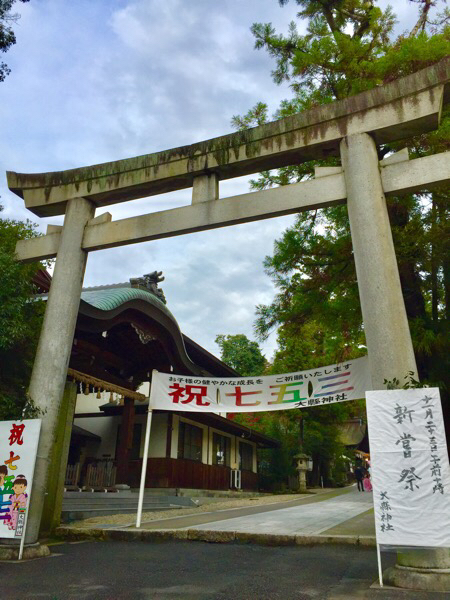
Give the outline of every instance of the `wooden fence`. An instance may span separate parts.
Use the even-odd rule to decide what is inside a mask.
[[[89,489],[90,488],[95,489],[110,488],[114,486],[116,481],[116,467],[113,460],[102,460],[87,464],[85,473],[80,476],[80,464],[67,465],[65,479],[65,485],[72,487],[77,486]]]

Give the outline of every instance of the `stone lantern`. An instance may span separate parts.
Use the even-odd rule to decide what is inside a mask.
[[[311,457],[304,453],[300,453],[294,457],[297,459],[297,468],[299,479],[299,492],[306,492],[307,487],[306,486],[306,471],[312,471],[313,466],[313,462]]]

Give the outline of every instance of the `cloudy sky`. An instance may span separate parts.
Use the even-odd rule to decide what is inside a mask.
[[[48,223],[62,223],[62,218],[40,219],[24,209],[23,201],[6,189],[5,170],[28,173],[64,170],[154,152],[188,144],[231,132],[231,116],[242,114],[262,99],[274,111],[280,100],[290,96],[288,87],[274,85],[269,74],[274,64],[264,51],[256,51],[250,29],[253,22],[272,22],[278,30],[286,32],[288,23],[296,17],[295,1],[280,9],[277,0],[46,0],[31,0],[29,4],[16,3],[15,8],[22,16],[15,28],[17,44],[3,57],[13,72],[0,86],[0,193],[5,217],[20,219],[31,218],[44,232]],[[166,280],[162,286],[181,330],[216,355],[219,351],[214,341],[216,335],[243,333],[252,338],[255,305],[270,302],[275,292],[261,265],[265,256],[272,253],[273,242],[292,221],[293,217],[280,218],[89,254],[84,286],[116,283],[156,270],[163,270]],[[175,207],[190,203],[190,189],[106,208],[117,219]],[[415,8],[406,0],[390,1],[399,17],[401,31],[416,19]],[[221,197],[248,192],[248,177],[221,183]],[[262,346],[268,358],[274,354],[275,334]]]

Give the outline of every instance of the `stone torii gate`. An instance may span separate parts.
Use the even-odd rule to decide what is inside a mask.
[[[17,242],[17,260],[28,261],[57,257],[55,268],[29,390],[31,398],[46,413],[43,421],[30,508],[27,544],[37,541],[48,475],[51,453],[67,371],[88,252],[258,220],[347,202],[373,389],[383,389],[383,379],[403,378],[409,371],[417,372],[403,299],[385,199],[385,195],[397,195],[431,189],[450,180],[450,152],[408,161],[406,149],[379,162],[377,146],[438,128],[443,103],[450,99],[449,61],[445,60],[415,74],[355,96],[245,131],[170,150],[83,168],[40,174],[7,173],[9,188],[24,200],[26,207],[40,217],[65,214],[63,227],[49,225],[46,236]],[[315,179],[278,188],[219,199],[219,184],[221,180],[340,154],[342,167],[316,168]],[[95,218],[97,208],[192,186],[192,205],[114,221],[108,212]],[[401,554],[398,563],[414,571],[415,585],[437,590],[448,584],[450,561],[448,551],[435,551]],[[416,568],[435,570],[419,573]]]

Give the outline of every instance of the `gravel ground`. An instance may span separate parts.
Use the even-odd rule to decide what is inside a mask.
[[[198,507],[182,508],[174,510],[146,512],[142,514],[142,522],[171,518],[175,516],[182,516],[220,510],[278,503],[296,500],[303,497],[308,497],[310,494],[285,494],[283,495],[271,495],[263,497],[248,497],[240,499],[225,499],[222,501],[204,504]],[[84,520],[71,523],[70,526],[77,527],[91,527],[96,524],[107,524],[126,525],[132,523],[136,516],[132,514],[119,514],[116,515],[92,517]]]

